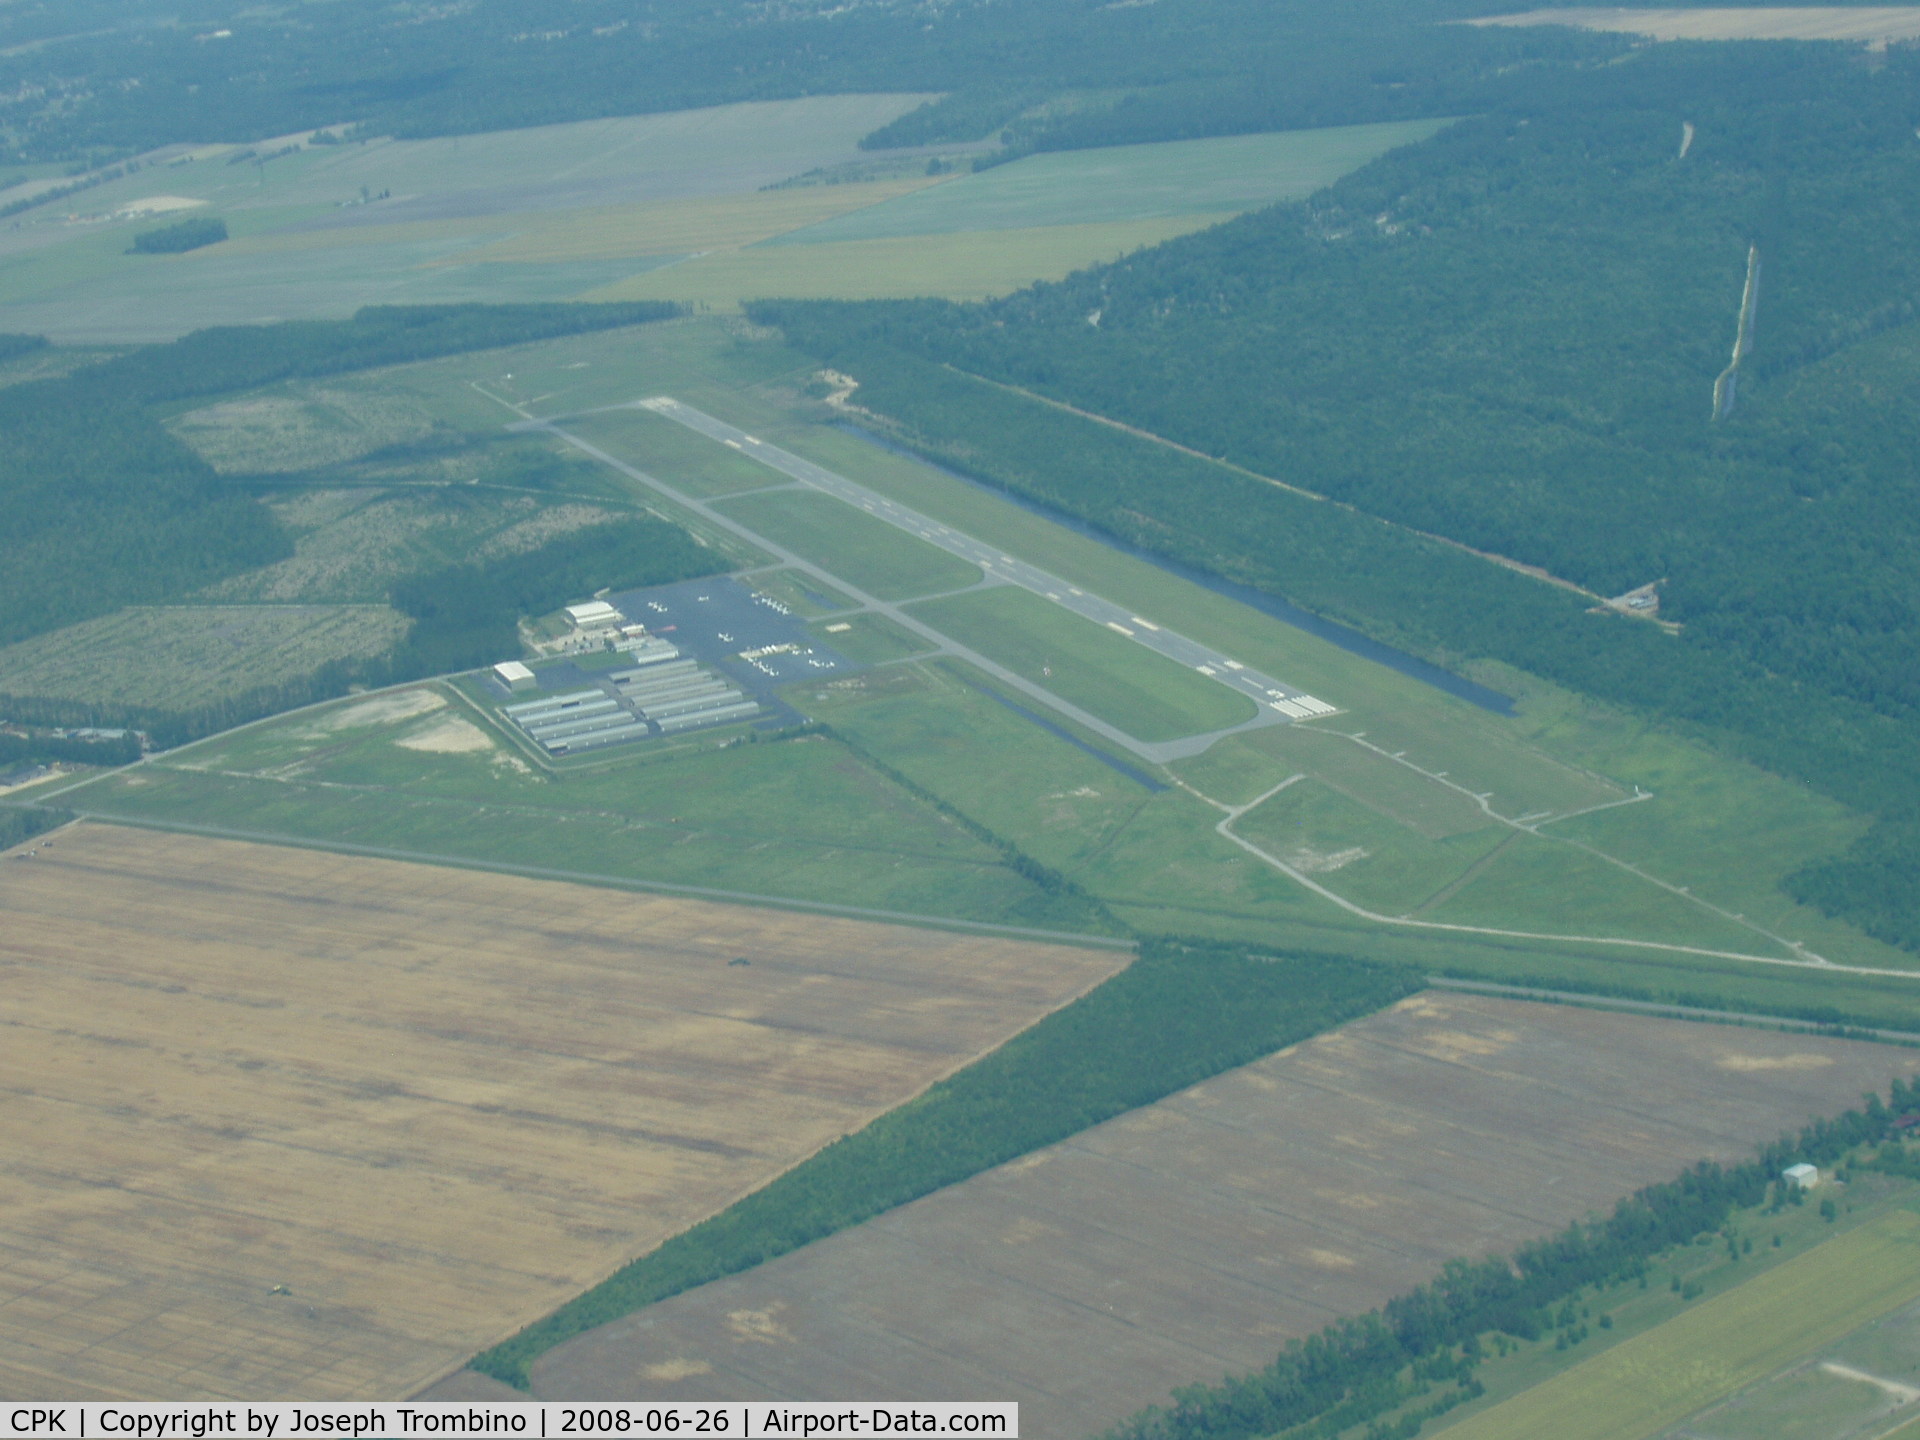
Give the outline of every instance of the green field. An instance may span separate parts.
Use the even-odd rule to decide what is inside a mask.
[[[215,739],[88,788],[85,807],[129,818],[327,841],[411,854],[527,867],[586,879],[652,881],[939,917],[1042,926],[1080,919],[1007,868],[1000,854],[824,737],[729,748],[708,739],[649,747],[644,756],[555,774],[536,769],[478,708],[431,686],[334,706]]]
[[[896,601],[961,589],[979,582],[982,573],[975,566],[823,493],[797,488],[725,501],[716,506],[730,517],[881,600]],[[762,467],[768,478],[777,481],[777,473]]]
[[[625,462],[654,475],[685,493],[702,499],[787,484],[787,478],[730,448],[721,446],[652,411],[633,409],[579,416],[566,421],[566,429]]]
[[[899,626],[885,616],[872,613],[858,613],[837,620],[818,623],[810,628],[821,642],[851,659],[867,664],[881,664],[927,653],[931,647],[925,639]]]
[[[958,300],[1002,296],[1039,281],[1057,281],[1070,273],[1232,218],[1232,212],[1189,213],[1121,221],[951,233],[798,246],[757,246],[719,252],[631,276],[579,297],[599,301],[661,299],[725,309],[750,299],[773,297],[871,299],[935,296]]]
[[[1377,924],[1346,911],[1215,833],[1225,806],[1244,805],[1296,774],[1311,776],[1237,822],[1241,833],[1283,841],[1310,822],[1309,849],[1365,849],[1367,857],[1312,877],[1367,910],[1433,922],[1561,935],[1573,933],[1787,957],[1790,938],[1839,963],[1914,971],[1913,958],[1785,900],[1775,881],[1798,864],[1845,847],[1864,820],[1802,788],[1518,674],[1482,675],[1521,700],[1516,718],[1479,710],[1018,508],[990,493],[821,423],[834,415],[802,398],[816,364],[732,320],[704,318],[400,367],[370,378],[462,436],[482,436],[516,417],[497,398],[552,416],[669,393],[1342,707],[1326,721],[1234,735],[1157,778],[1193,787],[1154,790],[1098,759],[1112,744],[1092,735],[1080,750],[992,699],[993,682],[957,664],[905,658],[918,645],[870,616],[828,616],[854,628],[818,637],[882,669],[788,689],[786,698],[943,803],[1077,883],[1137,929],[1365,955],[1490,979],[1609,987],[1759,1009],[1823,1006],[1901,1026],[1916,1024],[1914,980],[1760,966],[1735,959]],[[257,763],[215,741],[146,768],[141,786],[106,781],[75,793],[76,804],[165,823],[221,825],[499,862],[718,886],[801,900],[983,918],[1047,909],[1003,870],[929,860],[911,823],[896,832],[879,812],[854,846],[819,837],[808,804],[752,812],[751,787],[722,805],[729,832],[674,841],[631,823],[624,799],[553,820],[546,807],[592,777],[619,792],[627,775],[686,767],[680,797],[719,786],[735,767],[772,795],[787,764],[808,772],[798,786],[833,784],[804,746],[676,747],[611,755],[556,786],[462,754],[432,754],[388,743],[283,757],[271,723],[246,734],[265,749]],[[853,583],[903,596],[971,582],[978,572],[826,496],[795,488],[720,503]],[[1070,656],[1097,692],[1155,688],[1138,678],[1151,653],[1090,626],[1101,645]],[[748,581],[808,617],[843,604],[775,565]],[[1024,607],[1010,645],[1071,617],[986,591],[967,600]],[[679,516],[678,508],[605,469],[610,492]],[[505,787],[539,819],[510,823],[489,804]],[[1644,879],[1549,837],[1564,836],[1645,868]],[[962,641],[982,642],[980,617],[967,607],[948,622]],[[1473,797],[1542,833],[1510,838]],[[1777,943],[1709,909],[1738,912],[1784,938]],[[689,459],[732,453],[697,438]]]
[[[162,169],[148,168],[23,216],[0,239],[0,328],[78,340],[164,339],[203,325],[345,314],[367,303],[565,299],[710,246],[739,244],[897,193],[899,186],[848,186],[810,195],[776,194],[740,209],[688,202],[755,195],[760,187],[844,157],[860,136],[920,103],[921,95],[818,96],[435,139],[311,146],[256,165],[239,145],[208,144]],[[179,214],[219,214],[234,240],[180,256],[129,256],[130,236],[163,221],[123,215],[127,208],[160,196],[204,202]],[[627,246],[581,248],[556,217],[569,210],[586,211],[586,229],[647,237],[652,206],[671,211],[645,256]],[[85,225],[63,222],[69,211],[92,217]],[[605,215],[614,200],[626,202],[623,215]]]
[[[405,633],[406,618],[383,604],[359,605],[268,605],[136,607],[26,640],[0,650],[0,690],[10,697],[172,709],[191,709],[254,689],[304,678],[328,661],[378,656],[387,650]]]
[[[1516,832],[1490,824],[1438,839],[1424,837],[1410,827],[1313,776],[1306,776],[1234,820],[1233,831],[1340,895],[1380,914],[1421,916],[1433,901],[1514,838]],[[1551,921],[1551,907],[1538,907],[1538,921]]]
[[[777,190],[760,188],[844,157],[858,137],[916,105],[919,95],[825,96],[436,139],[311,146],[257,165],[239,145],[208,145],[163,170],[145,169],[26,218],[0,237],[0,327],[84,343],[167,338],[203,325],[346,314],[364,304],[667,297],[729,307],[751,296],[998,295],[1323,186],[1388,148],[1426,138],[1446,122],[1420,121],[1039,155],[937,183],[923,176]],[[131,235],[180,215],[219,215],[232,240],[175,257],[126,254]],[[165,215],[129,216],[127,208],[161,197],[200,203]],[[77,202],[90,221],[71,225],[61,219]]]
[[[761,242],[766,247],[1128,221],[1182,214],[1231,214],[1310,194],[1390,149],[1428,139],[1450,122],[1421,120],[1037,154]]]
[[[1649,1440],[1669,1426],[1920,1296],[1920,1215],[1898,1209],[1814,1249],[1447,1430],[1451,1440]]]
[[[915,616],[1052,693],[1144,741],[1166,740],[1226,728],[1253,719],[1256,710],[1250,699],[1023,589],[1001,586],[909,607]]]

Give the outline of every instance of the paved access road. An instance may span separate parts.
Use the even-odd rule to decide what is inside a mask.
[[[1294,720],[1336,713],[1336,707],[1248,667],[1203,644],[1158,625],[979,540],[670,397],[657,397],[638,404],[744,453],[790,478],[841,500],[980,567],[989,578],[1012,583],[1110,629],[1158,653],[1251,697],[1258,705]]]

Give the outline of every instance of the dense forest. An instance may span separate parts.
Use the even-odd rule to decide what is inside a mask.
[[[223,242],[229,238],[226,222],[218,217],[195,217],[135,235],[129,253],[152,254],[179,254]]]
[[[1292,1342],[1267,1368],[1178,1391],[1169,1407],[1147,1410],[1111,1432],[1107,1440],[1250,1440],[1279,1433],[1336,1436],[1438,1391],[1423,1413],[1432,1416],[1478,1393],[1472,1373],[1487,1342],[1502,1334],[1532,1340],[1574,1321],[1573,1298],[1586,1288],[1644,1275],[1651,1258],[1719,1230],[1737,1209],[1759,1207],[1782,1188],[1774,1179],[1786,1165],[1804,1160],[1825,1167],[1859,1149],[1891,1139],[1897,1119],[1920,1111],[1920,1092],[1896,1078],[1890,1106],[1872,1094],[1864,1107],[1762,1148],[1754,1160],[1731,1166],[1701,1163],[1671,1182],[1649,1187],[1622,1201],[1604,1219],[1576,1223],[1554,1237],[1522,1247],[1510,1257],[1448,1263],[1437,1279],[1365,1316],[1342,1320],[1304,1341]],[[1901,1149],[1883,1168],[1898,1175],[1914,1169]],[[1418,1434],[1418,1423],[1386,1434]]]
[[[21,764],[65,763],[86,765],[115,766],[127,764],[139,758],[141,745],[133,735],[96,739],[39,734],[22,735],[0,732],[0,768]]]
[[[671,305],[645,303],[622,305],[558,305],[367,307],[350,320],[209,329],[84,368],[68,376],[0,389],[0,592],[0,645],[136,603],[179,597],[230,575],[286,557],[292,546],[268,510],[237,481],[220,475],[163,427],[150,407],[157,403],[252,388],[285,378],[329,374],[658,319],[677,312]]]
[[[1357,0],[1334,11],[1306,0],[1162,0],[1147,6],[1098,0],[877,0],[857,5],[811,0],[774,6],[685,0],[472,0],[455,6],[418,0],[342,0],[287,9],[229,0],[201,0],[190,23],[168,24],[127,0],[24,0],[0,8],[0,125],[16,160],[109,161],[171,142],[262,139],[321,126],[358,125],[358,134],[439,135],[826,93],[950,91],[951,98],[875,140],[884,144],[927,144],[983,137],[1013,121],[1023,148],[1476,111],[1542,57],[1609,56],[1624,47],[1619,39],[1548,30],[1433,30],[1431,22],[1487,9],[1468,0]]]
[[[395,679],[475,668],[519,653],[518,620],[555,611],[568,601],[606,589],[641,588],[714,573],[728,566],[724,556],[697,543],[683,528],[658,519],[635,517],[596,525],[555,539],[533,550],[482,565],[469,564],[411,577],[393,587],[392,603],[413,621],[402,647],[391,660]]]
[[[476,1369],[524,1388],[532,1359],[573,1335],[695,1286],[751,1267],[1219,1073],[1393,1003],[1419,987],[1418,978],[1403,970],[1329,955],[1261,956],[1211,942],[1159,938],[1143,943],[1137,959],[1109,980],[915,1099],[825,1149],[746,1199],[676,1237],[472,1363]]]
[[[998,302],[774,303],[752,313],[863,382],[858,400],[952,462],[1170,554],[1222,571],[1435,656],[1498,658],[1609,699],[1712,730],[1753,758],[1875,812],[1920,816],[1920,511],[1910,499],[1919,480],[1920,56],[1896,50],[1872,66],[1841,46],[1656,46],[1580,71],[1365,168],[1305,203],[1279,206]],[[1874,871],[1804,877],[1801,893],[1903,944],[1920,932],[1920,869],[1884,826],[1851,861]],[[1605,596],[1659,581],[1661,614],[1680,634],[1589,612],[1590,602],[1434,544],[1422,531],[1543,568]],[[1713,380],[1728,362],[1750,245],[1763,254],[1757,342],[1732,416],[1712,421]],[[1014,386],[1122,421],[1341,504],[1332,506],[1063,414],[997,386]],[[1901,921],[1853,900],[1876,886],[1907,892]]]

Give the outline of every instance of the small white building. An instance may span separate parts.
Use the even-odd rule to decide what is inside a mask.
[[[511,691],[517,692],[537,688],[537,680],[533,671],[520,661],[510,660],[496,664],[493,668],[496,678]]]
[[[1783,1170],[1781,1176],[1782,1181],[1803,1190],[1810,1189],[1818,1184],[1820,1177],[1817,1167],[1807,1163],[1798,1163]]]
[[[593,600],[582,604],[566,606],[566,614],[575,627],[582,630],[604,629],[618,626],[624,623],[625,617],[616,608],[602,600]]]

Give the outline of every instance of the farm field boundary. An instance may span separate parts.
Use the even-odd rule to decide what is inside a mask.
[[[966,1066],[1122,969],[1128,957],[1106,950],[755,908],[82,822],[40,842],[35,860],[0,866],[10,1029],[0,1160],[11,1200],[0,1217],[0,1390],[23,1401],[135,1393],[167,1398],[389,1399],[413,1390],[617,1268]]]
[[[1536,1000],[1585,1008],[1647,1014],[1660,1017],[1858,1038],[1869,1038],[1886,1043],[1920,1046],[1920,1031],[1907,1031],[1814,1020],[1798,1020],[1777,1016],[1666,1003],[1593,992],[1571,991],[1485,981],[1435,974],[1426,978],[1432,988]]]
[[[1438,1351],[1369,1343],[1365,1313],[1432,1281],[1457,1256],[1476,1266],[1526,1240],[1554,1236],[1644,1185],[1663,1183],[1702,1157],[1742,1166],[1755,1145],[1915,1070],[1915,1052],[1852,1041],[1724,1028],[1426,991],[741,1274],[680,1294],[552,1350],[530,1368],[534,1394],[681,1399],[721,1374],[742,1398],[821,1397],[857,1388],[906,1389],[940,1374],[957,1388],[989,1377],[1037,1435],[1094,1434],[1177,1389],[1184,1395],[1167,1420],[1121,1431],[1143,1440],[1277,1433],[1325,1412],[1286,1405],[1376,1396],[1377,1380]],[[1254,1395],[1281,1346],[1332,1326],[1318,1353],[1336,1367],[1327,1387],[1275,1385],[1284,1402],[1264,1411]],[[1214,1416],[1184,1394],[1225,1371],[1247,1371]],[[746,1337],[729,1318],[744,1314],[772,1316],[793,1341],[772,1346]],[[1578,1281],[1535,1273],[1530,1306],[1560,1300]],[[1689,1194],[1681,1213],[1705,1216],[1716,1193],[1710,1181]],[[678,1376],[641,1381],[640,1364],[679,1359]],[[1793,1213],[1817,1235],[1825,1225],[1806,1208]],[[1474,1174],[1472,1186],[1446,1183],[1453,1172]]]
[[[907,1105],[843,1140],[719,1216],[673,1240],[516,1338],[475,1360],[476,1370],[524,1387],[530,1383],[529,1364],[557,1344],[664,1298],[753,1267],[1227,1070],[1389,1005],[1419,983],[1406,972],[1331,955],[1250,956],[1237,948],[1163,941],[1147,945],[1133,964]]]
[[[938,930],[990,934],[1096,948],[1132,950],[1133,940],[827,903],[794,898],[486,860],[471,857],[365,845],[309,837],[166,820],[122,813],[73,809],[74,818],[129,828],[177,833],[479,871],[728,903],[909,925]]]

